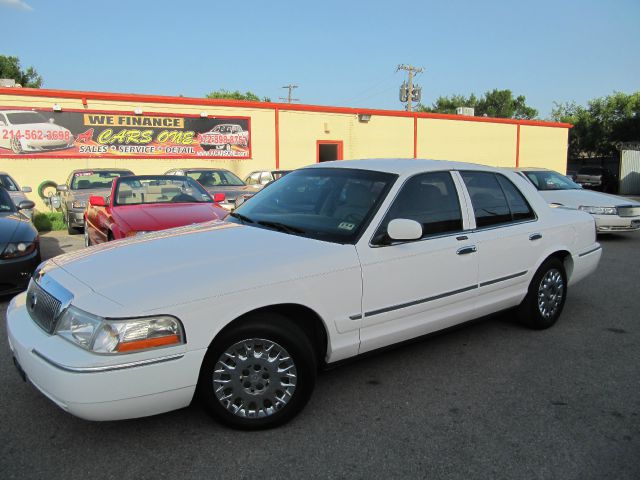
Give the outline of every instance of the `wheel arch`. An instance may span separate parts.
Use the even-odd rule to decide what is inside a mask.
[[[571,253],[567,250],[562,250],[558,250],[552,253],[545,258],[541,264],[541,265],[549,259],[556,258],[562,262],[564,267],[566,276],[568,282],[573,274],[574,262]]]
[[[283,304],[277,304],[261,307],[246,312],[229,323],[217,333],[209,345],[209,348],[226,332],[249,320],[256,315],[263,313],[273,313],[281,315],[293,322],[298,326],[311,342],[318,364],[324,364],[328,350],[328,335],[326,326],[319,314],[309,307],[300,304],[288,303]]]

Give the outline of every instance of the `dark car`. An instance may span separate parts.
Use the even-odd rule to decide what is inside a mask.
[[[616,193],[617,180],[614,174],[609,170],[603,167],[583,167],[578,170],[575,180],[576,182],[585,188],[597,190],[610,193]]]
[[[41,261],[39,239],[38,233],[28,217],[24,215],[21,211],[35,208],[34,202],[27,200],[23,200],[16,206],[4,187],[0,185],[0,295],[15,293],[25,289],[33,272]]]
[[[211,195],[216,203],[227,210],[231,210],[235,208],[236,199],[240,197],[245,200],[255,194],[255,189],[247,185],[237,176],[233,173],[225,169],[213,168],[188,168],[184,169],[172,169],[166,172],[165,175],[173,175],[188,176],[199,182]]]
[[[125,169],[84,169],[72,171],[65,184],[61,184],[56,187],[60,197],[60,202],[64,220],[67,226],[68,233],[73,234],[82,232],[84,227],[84,212],[87,205],[89,197],[94,195],[101,196],[105,196],[109,194],[111,190],[113,179],[122,176],[126,176],[135,175],[132,171]]]

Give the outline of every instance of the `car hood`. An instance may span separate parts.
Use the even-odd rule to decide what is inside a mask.
[[[201,223],[223,218],[226,214],[223,210],[211,203],[193,204],[166,203],[164,204],[132,205],[115,206],[112,212],[114,219],[117,223],[124,223],[136,231],[152,231],[178,227],[187,224]]]
[[[548,203],[554,203],[561,204],[568,207],[577,208],[580,206],[612,206],[629,205],[640,206],[640,203],[626,198],[590,190],[547,190],[539,192]]]
[[[34,239],[37,233],[26,217],[18,213],[4,213],[0,215],[0,250],[4,250],[6,243],[13,241],[30,241]]]
[[[286,289],[285,282],[333,271],[358,266],[354,246],[329,243],[274,231],[227,222],[214,221],[208,223],[162,231],[124,240],[118,240],[56,257],[51,261],[98,294],[123,306],[127,314],[140,314],[211,297],[217,297],[236,292],[249,292],[264,285],[281,284]]]

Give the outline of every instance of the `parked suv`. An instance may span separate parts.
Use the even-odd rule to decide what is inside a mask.
[[[617,190],[617,179],[611,171],[603,167],[584,167],[578,170],[575,181],[579,184],[586,188],[603,191],[604,192],[615,193]]]

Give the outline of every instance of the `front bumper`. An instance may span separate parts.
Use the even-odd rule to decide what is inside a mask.
[[[9,260],[0,260],[0,294],[3,295],[19,292],[25,290],[33,273],[41,261],[40,250],[38,249],[27,256]]]
[[[74,228],[84,228],[84,210],[73,210],[69,209],[68,214],[68,221],[70,226]]]
[[[596,222],[596,229],[598,233],[605,233],[628,232],[636,231],[640,230],[640,217],[637,216],[633,217],[622,217],[615,215],[593,215]]]
[[[96,421],[134,418],[158,414],[187,406],[192,400],[205,350],[191,352],[169,348],[149,352],[117,356],[98,355],[85,351],[56,335],[48,335],[33,322],[26,309],[26,294],[20,294],[12,300],[6,313],[9,344],[14,358],[30,383],[61,408],[78,417]]]

